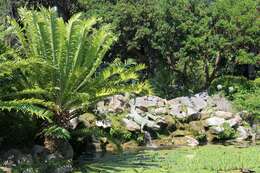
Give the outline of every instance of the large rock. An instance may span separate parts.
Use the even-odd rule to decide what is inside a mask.
[[[198,111],[198,112],[205,108],[207,106],[207,102],[206,102],[205,98],[200,95],[195,95],[197,96],[187,97],[188,96],[184,97],[179,97],[168,101],[168,104],[171,106],[180,104],[193,109],[194,110]]]
[[[199,112],[194,109],[194,108],[186,106],[187,105],[178,104],[174,104],[176,105],[171,105],[169,113],[173,116],[179,119],[187,119],[192,118],[190,119],[195,120],[199,118]]]
[[[207,103],[203,98],[199,97],[191,97],[191,100],[193,104],[195,109],[198,111],[200,111],[207,107]]]
[[[206,122],[202,121],[191,121],[189,124],[189,131],[196,133],[204,133],[205,132],[204,123]]]
[[[234,118],[233,117],[233,113],[229,112],[221,111],[216,111],[214,114],[216,117],[223,118],[227,120],[228,119]]]
[[[225,98],[225,97],[217,95],[215,95],[210,97],[209,97],[208,101],[208,105],[212,107],[215,107],[216,110],[228,112],[233,112],[234,110],[232,105],[230,101]]]
[[[143,109],[142,108],[148,109],[150,107],[161,107],[165,106],[167,102],[166,100],[156,96],[145,96],[141,97],[137,97],[133,99],[131,99],[129,103],[131,104],[129,105],[139,108]]]
[[[42,146],[40,145],[34,145],[31,152],[32,156],[34,160],[43,160],[48,154],[48,150]]]
[[[240,126],[237,128],[238,135],[237,140],[240,141],[248,139],[250,135],[248,131],[248,129],[244,128],[246,127]]]
[[[213,134],[219,134],[225,130],[224,127],[218,126],[214,126],[210,127],[210,128],[209,132]]]
[[[128,114],[128,118],[132,120],[141,126],[141,130],[143,130],[143,126],[144,128],[145,126],[152,129],[156,130],[160,129],[160,127],[157,123],[156,121],[149,120],[147,116],[145,117],[144,117],[139,114],[133,109],[131,112],[131,113]]]
[[[139,125],[135,122],[131,120],[124,118],[122,120],[122,124],[126,127],[128,131],[140,131],[141,129],[140,125]]]
[[[243,120],[239,117],[241,116],[235,116],[235,117],[226,121],[230,126],[231,127],[238,126],[242,121]]]
[[[96,108],[96,112],[100,114],[117,113],[121,113],[125,111],[127,107],[127,99],[122,95],[113,95],[115,96],[108,97],[104,100],[97,103]]]
[[[55,146],[55,148],[51,148],[50,146],[46,146],[46,147],[49,151],[50,155],[51,154],[55,153],[55,156],[62,156],[62,159],[68,160],[72,160],[74,155],[74,151],[71,145],[68,141],[64,140],[60,140],[56,139],[58,140],[45,140],[45,145],[49,145],[47,144],[53,141]]]
[[[220,126],[224,124],[225,123],[225,119],[223,118],[216,117],[212,117],[206,120],[206,126]]]
[[[169,112],[169,108],[165,106],[164,107],[160,107],[152,109],[149,110],[149,112],[153,114],[160,115],[168,114]]]

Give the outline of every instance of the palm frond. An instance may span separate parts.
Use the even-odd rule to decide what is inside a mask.
[[[41,104],[48,106],[46,105],[50,106],[49,103],[46,103],[43,101],[32,99],[28,99],[30,100],[20,100],[4,101],[0,101],[0,110],[6,110],[10,111],[12,110],[21,111],[25,113],[30,113],[28,114],[34,115],[40,118],[45,119],[49,121],[51,121],[51,117],[53,116],[53,112],[46,110],[46,108],[40,107]],[[36,104],[39,105],[39,106],[36,106]]]

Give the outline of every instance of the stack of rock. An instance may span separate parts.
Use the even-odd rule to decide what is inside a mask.
[[[230,102],[223,97],[217,95],[213,96],[209,96],[207,92],[202,92],[189,97],[188,96],[180,97],[168,100],[155,96],[145,96],[129,99],[122,95],[116,95],[108,98],[98,103],[95,111],[100,115],[125,113],[127,115],[122,120],[122,124],[130,131],[142,131],[145,126],[155,131],[167,127],[170,122],[168,121],[169,117],[179,124],[180,130],[185,130],[189,129],[191,131],[195,130],[209,134],[217,135],[225,130],[223,125],[227,124],[237,132],[237,140],[245,140],[254,135],[250,127],[245,127],[243,123],[244,121],[240,114],[234,111]]]

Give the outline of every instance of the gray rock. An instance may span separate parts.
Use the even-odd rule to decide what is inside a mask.
[[[235,117],[226,121],[230,126],[231,127],[233,127],[239,125],[242,121],[242,120],[239,116],[235,116]]]
[[[180,105],[185,105],[185,106],[193,109],[197,111],[201,111],[203,109],[207,106],[207,101],[206,103],[205,98],[199,95],[195,96],[189,97],[185,96],[187,97],[179,97],[168,101],[168,103],[170,106],[175,105],[182,104]]]
[[[221,111],[216,111],[214,114],[216,117],[223,118],[227,120],[228,119],[234,118],[233,117],[233,113],[229,112]]]
[[[208,105],[214,107],[215,107],[216,110],[228,112],[233,112],[233,107],[230,101],[228,100],[224,97],[217,95],[213,96],[208,99]]]
[[[33,159],[38,160],[42,159],[46,157],[48,153],[48,150],[46,149],[42,146],[38,145],[34,145],[31,152]]]
[[[188,107],[184,105],[178,104],[174,105],[171,105],[170,112],[169,111],[170,115],[171,115],[179,119],[187,119],[191,117],[193,117],[192,119],[194,120],[198,118],[199,116],[199,112],[192,108],[193,107]]]
[[[143,108],[156,107],[160,107],[165,106],[167,101],[166,100],[156,96],[145,96],[141,97],[138,97],[130,100],[130,105],[133,105],[138,108],[141,107],[139,108],[145,107]]]
[[[194,147],[199,145],[199,142],[195,139],[191,137],[187,136],[184,137],[187,139],[187,145],[190,146]]]
[[[195,109],[198,111],[200,111],[207,107],[207,103],[203,98],[199,97],[191,97],[191,100],[193,104]]]
[[[150,111],[151,113],[156,114],[163,115],[164,114],[168,114],[169,110],[167,107],[158,107],[160,108],[156,108]]]
[[[141,129],[140,125],[139,125],[135,122],[131,120],[124,118],[122,120],[122,124],[126,127],[128,131],[140,131]]]
[[[237,138],[238,141],[240,141],[248,139],[250,134],[249,134],[248,130],[244,127],[243,126],[239,126],[237,129],[238,134],[239,136]]]
[[[201,92],[194,95],[196,97],[198,97],[204,100],[205,101],[207,101],[210,96],[209,95],[207,91],[203,91],[205,92]]]
[[[213,134],[219,134],[224,131],[224,128],[220,126],[214,126],[210,127],[210,132]]]
[[[175,105],[171,105],[170,112],[169,111],[170,115],[174,116],[181,117],[185,116],[185,111],[183,109],[181,104],[173,104]]]
[[[96,112],[99,114],[104,115],[110,113],[121,113],[125,111],[127,107],[127,99],[122,95],[115,95],[110,97],[109,97],[105,99],[104,100],[97,103],[96,108]]]
[[[190,98],[188,97],[179,97],[168,101],[168,103],[170,106],[175,105],[183,105],[187,107],[194,107],[194,106]]]
[[[74,155],[74,151],[71,145],[68,141],[61,141],[58,147],[58,148],[57,152],[62,155],[65,160],[72,160]]]
[[[158,124],[154,121],[149,120],[148,117],[144,117],[139,114],[133,109],[132,109],[130,114],[128,114],[128,117],[141,126],[141,130],[143,130],[143,127],[146,126],[155,130],[157,130],[161,127],[158,125],[156,125]]]
[[[224,124],[225,123],[225,119],[223,118],[216,117],[212,117],[206,120],[206,125],[209,126],[220,126]]]

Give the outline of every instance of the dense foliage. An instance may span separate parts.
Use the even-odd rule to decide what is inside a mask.
[[[110,30],[109,25],[104,25],[97,28],[94,27],[99,20],[95,18],[91,18],[87,20],[82,20],[80,14],[75,14],[66,24],[63,19],[58,17],[56,10],[55,8],[48,10],[44,8],[39,11],[29,11],[25,9],[19,9],[22,27],[14,20],[10,19],[9,37],[14,37],[18,39],[12,47],[7,47],[8,51],[3,52],[1,56],[0,71],[1,80],[9,80],[11,78],[9,85],[4,81],[5,85],[0,90],[0,109],[5,110],[16,110],[33,114],[47,120],[53,125],[45,132],[47,136],[53,135],[58,138],[62,138],[62,134],[67,138],[69,137],[65,129],[69,128],[69,120],[87,111],[90,105],[105,97],[119,93],[139,93],[145,91],[150,92],[148,83],[144,82],[137,82],[139,74],[136,72],[144,69],[145,65],[131,65],[122,63],[117,59],[106,67],[101,68],[102,60],[107,51],[116,39],[114,35]],[[136,82],[132,83],[133,79]],[[10,58],[8,54],[12,55]],[[15,78],[15,81],[11,79]]]
[[[116,31],[120,34],[119,40],[112,50],[112,53],[124,57],[130,57],[135,58],[140,62],[146,63],[150,68],[150,73],[155,87],[158,94],[165,97],[171,97],[199,91],[208,87],[212,80],[223,74],[235,74],[248,75],[239,72],[238,64],[255,64],[259,59],[259,20],[257,20],[257,1],[251,0],[239,0],[237,1],[229,0],[207,1],[203,0],[196,1],[184,0],[171,1],[163,0],[159,1],[153,0],[129,1],[123,0],[115,1],[89,1],[81,0],[86,6],[86,15],[89,16],[93,15],[102,16],[105,23],[113,23]]]

